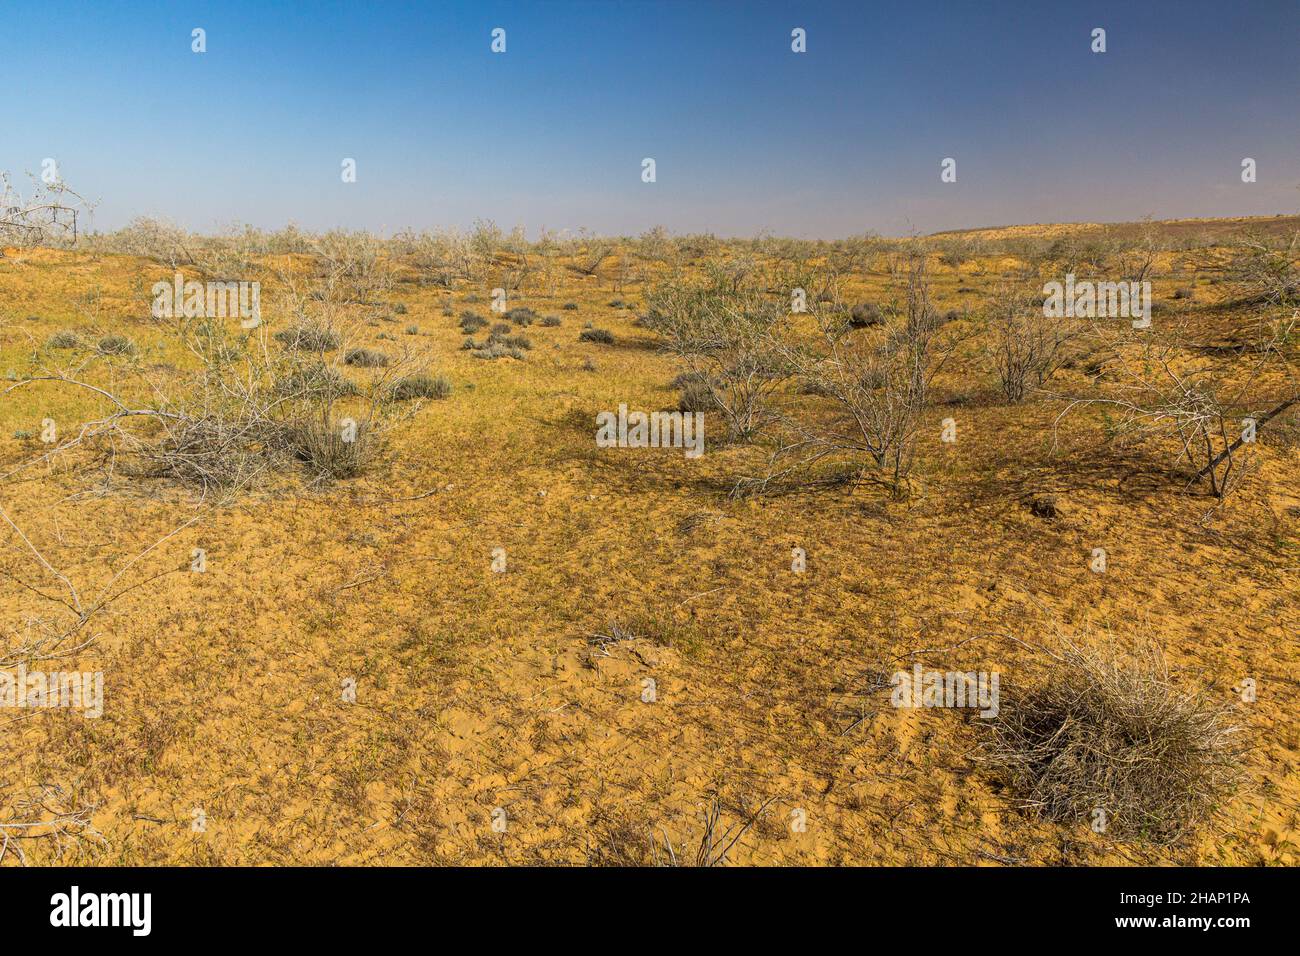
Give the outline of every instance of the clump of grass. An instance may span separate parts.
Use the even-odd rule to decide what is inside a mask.
[[[490,342],[483,346],[474,348],[471,352],[472,356],[480,359],[491,360],[503,357],[507,357],[522,361],[525,357],[523,351],[517,347],[509,346],[498,341]]]
[[[46,343],[47,347],[55,349],[71,349],[80,347],[83,343],[79,335],[69,330],[63,330],[56,333],[49,338]]]
[[[415,336],[420,334],[420,328],[416,325],[412,324],[407,326],[404,331],[407,335]]]
[[[347,352],[344,359],[345,364],[355,367],[366,368],[380,368],[387,367],[390,363],[389,356],[380,351],[363,348],[354,348]]]
[[[986,727],[979,759],[990,767],[1027,810],[1059,823],[1093,823],[1098,808],[1105,813],[1108,833],[1168,845],[1211,820],[1239,783],[1245,744],[1226,704],[1203,691],[1187,692],[1170,683],[1167,665],[1158,647],[1148,641],[1126,651],[1108,644],[1101,650],[1084,649],[1062,638],[1057,649],[1040,649],[1029,665],[1024,679],[1002,680],[998,715]]]
[[[287,440],[294,455],[319,477],[342,479],[355,477],[363,473],[377,457],[379,443],[375,433],[366,422],[357,422],[352,430],[346,429],[344,421],[332,421],[323,417],[312,417],[291,424],[287,431]]]
[[[358,388],[335,367],[322,362],[295,364],[290,372],[277,380],[275,390],[278,395],[300,398],[324,398],[329,399],[355,395]]]
[[[487,320],[471,311],[463,311],[460,316],[459,325],[462,331],[469,336],[488,325]]]
[[[590,635],[588,639],[589,646],[601,650],[620,642],[635,640],[644,640],[657,646],[674,648],[685,656],[694,656],[702,650],[708,639],[700,625],[693,620],[682,620],[670,615],[648,612],[635,612],[611,622],[602,632]]]
[[[714,398],[714,391],[706,381],[697,379],[688,382],[681,387],[678,405],[678,410],[682,412],[704,412],[717,410],[718,406]]]
[[[324,326],[313,324],[304,324],[275,333],[274,338],[286,348],[301,351],[323,352],[336,350],[340,345],[340,338],[334,331]]]
[[[496,344],[505,347],[528,350],[532,348],[532,343],[524,334],[517,334],[511,335],[495,331],[489,336],[488,345]]]
[[[540,325],[543,327],[559,327],[562,323],[560,317],[552,315],[549,315],[542,318]]]
[[[453,384],[445,376],[433,376],[420,373],[398,379],[392,386],[390,393],[393,401],[403,401],[420,398],[427,399],[441,399],[450,396],[453,390]]]
[[[106,355],[130,355],[136,351],[136,346],[130,338],[115,334],[111,334],[101,338],[97,344],[97,348],[100,353]]]
[[[537,318],[536,314],[531,308],[525,307],[517,307],[510,310],[506,313],[506,318],[518,326],[525,326],[531,324]]]
[[[596,328],[582,330],[579,336],[579,341],[595,342],[601,344],[614,344],[615,339],[612,333],[607,330]]]

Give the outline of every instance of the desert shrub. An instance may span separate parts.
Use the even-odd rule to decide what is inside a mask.
[[[579,341],[589,342],[593,342],[601,344],[614,344],[615,340],[613,334],[607,330],[595,328],[591,328],[582,331],[579,336]]]
[[[704,373],[694,370],[688,370],[677,375],[670,381],[668,387],[674,389],[683,389],[693,384],[700,383],[706,381],[707,377]]]
[[[489,324],[487,320],[480,316],[470,311],[463,311],[460,316],[459,325],[462,331],[467,334],[472,334],[487,326]]]
[[[562,323],[560,317],[552,315],[548,315],[543,318],[540,323],[542,327],[559,327]]]
[[[67,349],[78,348],[83,344],[79,335],[69,330],[63,330],[56,333],[49,338],[46,343],[47,347],[55,349]]]
[[[718,410],[713,395],[713,391],[709,384],[704,381],[695,380],[685,383],[681,388],[678,405],[678,410],[682,412],[705,412]]]
[[[380,351],[363,348],[355,348],[348,351],[344,358],[345,364],[355,367],[366,368],[384,368],[390,364],[389,356]]]
[[[352,232],[333,230],[313,240],[314,259],[317,266],[321,287],[317,290],[325,302],[371,304],[389,290],[393,283],[392,270],[381,241],[369,233],[362,231]]]
[[[489,342],[483,346],[474,348],[471,352],[472,357],[482,359],[491,360],[503,357],[513,358],[522,361],[525,357],[523,351],[519,348],[506,345],[500,342]]]
[[[1062,319],[1049,319],[1030,303],[1027,296],[1014,289],[1004,287],[996,296],[991,306],[990,338],[985,348],[997,374],[1002,392],[1009,402],[1022,402],[1029,391],[1039,387],[1059,367],[1067,344],[1077,335],[1077,326]]]
[[[1105,413],[1108,439],[1118,443],[1139,444],[1159,439],[1193,470],[1189,484],[1203,482],[1220,501],[1239,489],[1250,467],[1258,431],[1300,403],[1300,391],[1292,380],[1280,389],[1274,380],[1278,372],[1289,368],[1300,316],[1281,316],[1270,322],[1260,322],[1249,365],[1226,374],[1220,364],[1207,360],[1190,364],[1178,335],[1159,340],[1144,335],[1140,347],[1114,351],[1106,357],[1106,382],[1099,382],[1095,392],[1074,397],[1065,412],[1098,405]]]
[[[185,230],[158,219],[143,217],[138,217],[122,228],[102,238],[101,245],[109,251],[150,258],[174,269],[192,260],[186,248],[190,240]]]
[[[874,303],[860,303],[851,309],[849,320],[849,326],[856,328],[863,328],[882,324],[885,319],[884,314],[880,306]]]
[[[1278,306],[1294,306],[1300,299],[1300,232],[1295,232],[1278,247],[1266,241],[1254,239],[1242,242],[1236,247],[1228,267],[1228,280],[1238,287],[1246,299],[1255,303]]]
[[[911,469],[921,415],[927,404],[931,381],[951,354],[952,344],[938,340],[939,322],[930,302],[924,257],[917,255],[893,277],[900,303],[889,310],[890,320],[879,326],[855,330],[837,309],[817,307],[812,311],[820,334],[809,341],[777,343],[781,356],[806,393],[826,400],[810,410],[798,405],[780,419],[780,442],[765,477],[741,479],[732,494],[762,489],[827,464],[831,482],[868,477],[887,486],[894,495],[901,495]],[[829,402],[831,416],[820,413]]]
[[[355,477],[363,473],[376,458],[379,444],[376,434],[367,422],[356,422],[351,430],[343,420],[334,421],[325,416],[311,416],[292,423],[286,429],[287,442],[295,457],[306,465],[317,477],[339,479]]]
[[[111,334],[98,339],[97,348],[100,353],[106,355],[127,355],[132,354],[137,350],[134,342],[129,338],[119,335]]]
[[[473,350],[481,347],[472,336],[467,336],[463,339],[461,349],[464,350]]]
[[[986,724],[978,759],[990,768],[1024,808],[1059,823],[1094,823],[1096,810],[1104,811],[1108,833],[1169,844],[1212,818],[1240,780],[1239,766],[1244,752],[1242,734],[1226,705],[1206,690],[1186,691],[1171,683],[1166,662],[1154,643],[1121,650],[1109,642],[1101,650],[1085,649],[1062,639],[1058,648],[1041,650],[1015,680],[1002,675],[997,716]]]
[[[294,363],[277,381],[274,388],[278,395],[299,398],[321,398],[330,399],[355,395],[357,387],[336,368],[323,362]]]
[[[139,465],[132,467],[149,476],[167,478],[208,489],[228,489],[245,485],[264,469],[280,444],[281,434],[273,421],[232,405],[222,407],[209,403],[202,408],[188,408],[181,414],[162,419],[163,429],[159,438],[138,448]]]
[[[497,345],[507,348],[514,348],[527,350],[532,348],[532,343],[525,335],[521,334],[512,335],[494,332],[489,336],[488,345]]]
[[[402,377],[393,383],[390,393],[393,400],[402,401],[419,398],[440,399],[448,397],[453,391],[452,382],[443,376],[432,376],[422,373]]]
[[[516,325],[523,326],[531,324],[536,318],[536,314],[531,308],[523,307],[517,307],[509,310],[506,314],[506,318]]]
[[[734,285],[734,275],[712,271],[702,283],[668,281],[655,288],[650,295],[644,324],[663,338],[666,350],[679,357],[712,393],[713,405],[722,414],[731,440],[750,441],[773,419],[772,399],[789,375],[787,363],[774,342],[786,316],[782,305],[752,288]]]
[[[509,323],[500,322],[492,325],[490,332],[493,335],[507,335],[511,333],[513,328]]]
[[[276,332],[274,338],[286,348],[301,351],[321,352],[332,351],[338,348],[341,340],[337,333],[325,326],[316,324],[304,324]]]

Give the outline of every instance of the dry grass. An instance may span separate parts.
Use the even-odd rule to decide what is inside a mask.
[[[1168,464],[1183,452],[1176,429],[1135,445],[1113,441],[1116,406],[1089,403],[1058,424],[1059,396],[1113,394],[1144,358],[1140,337],[1095,324],[1079,357],[1051,371],[1031,402],[1007,403],[983,347],[993,340],[985,303],[1003,281],[1043,279],[1074,259],[1117,269],[1115,246],[1058,239],[1077,230],[1040,227],[932,243],[927,264],[935,338],[959,343],[916,410],[906,498],[867,482],[809,483],[751,500],[728,497],[738,475],[766,473],[774,435],[727,443],[725,412],[708,411],[706,452],[593,447],[594,415],[605,409],[671,409],[693,382],[647,320],[608,305],[615,296],[642,312],[669,277],[770,303],[778,329],[807,346],[821,304],[850,325],[846,303],[888,303],[878,322],[846,331],[868,350],[907,330],[898,272],[918,246],[893,240],[720,242],[707,236],[622,241],[585,276],[598,248],[561,246],[549,259],[492,237],[402,237],[375,260],[369,242],[281,233],[175,246],[165,230],[129,235],[152,259],[104,250],[8,249],[0,262],[1,373],[0,488],[0,660],[49,656],[107,674],[104,721],[52,713],[6,722],[0,749],[7,793],[63,786],[68,838],[90,806],[101,838],[21,840],[27,863],[172,864],[687,863],[764,864],[1296,864],[1299,802],[1294,598],[1300,530],[1294,407],[1264,424],[1236,496],[1220,502]],[[953,667],[972,670],[969,638],[1006,629],[1115,628],[1144,619],[1170,657],[1151,702],[1101,705],[1040,693],[1018,739],[1045,760],[972,767],[978,716],[891,708],[873,667],[904,652],[955,645]],[[1219,388],[1225,417],[1278,405],[1296,354],[1284,342],[1237,406],[1270,305],[1240,304],[1225,244],[1203,249],[1182,236],[1149,263],[1157,297],[1176,304],[1149,332],[1180,373],[1190,362]],[[264,325],[151,321],[138,293],[184,256],[264,279]],[[508,283],[513,307],[566,316],[562,327],[531,323],[526,365],[464,352],[457,318]],[[1236,712],[1244,783],[1217,790],[1194,742],[1247,676],[1262,692]],[[848,379],[864,395],[850,407],[793,378],[771,389],[772,410],[806,426],[835,425],[885,391],[886,375]],[[1150,808],[1126,791],[1122,721],[1141,718],[1182,743],[1139,758],[1166,761]],[[1005,674],[1003,714],[1013,721],[1052,671],[1046,662]],[[1092,834],[1090,813],[1055,815],[1085,778],[1084,792],[1116,794],[1107,835]],[[457,386],[440,401],[395,401],[403,381],[435,368]],[[1061,685],[1119,701],[1131,690],[1103,668]],[[275,333],[310,326],[334,331],[337,349],[289,348]],[[1073,721],[1053,751],[1041,734],[1045,701]],[[102,356],[93,343],[108,331],[136,342],[136,357]],[[352,369],[342,359],[354,347],[387,352],[388,368]],[[805,280],[812,314],[788,313],[791,286]],[[614,347],[577,342],[584,323],[608,328]],[[8,801],[0,824],[36,822],[35,813]],[[1085,764],[1098,733],[1116,764]],[[83,336],[83,349],[43,347],[69,330]],[[509,830],[490,829],[492,808],[508,809]],[[1104,575],[1087,565],[1097,547],[1111,556]],[[1008,800],[1041,803],[1038,813],[1007,812]],[[958,421],[956,444],[939,440],[946,417]],[[189,830],[194,807],[206,811],[208,832]],[[42,441],[44,419],[59,425],[57,443]],[[340,700],[342,681],[356,680],[356,702]],[[207,573],[190,569],[195,550],[207,551]],[[792,569],[792,548],[807,549],[806,569]]]
[[[980,758],[1004,783],[1018,805],[1048,820],[1068,824],[1097,824],[1112,835],[1169,844],[1211,822],[1241,786],[1246,735],[1223,696],[1205,689],[1189,690],[1172,684],[1167,661],[1157,645],[1148,641],[1126,651],[1104,642],[1085,648],[1061,638],[1053,648],[1039,649],[1026,669],[1002,683],[999,715],[988,725]]]

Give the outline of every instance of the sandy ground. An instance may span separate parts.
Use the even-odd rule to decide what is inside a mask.
[[[695,858],[711,810],[719,833],[752,821],[727,858],[734,864],[1296,863],[1300,798],[1300,608],[1300,452],[1294,439],[1264,444],[1246,488],[1224,508],[1182,488],[1155,460],[1101,452],[1095,426],[1065,428],[1053,450],[1051,404],[1000,405],[986,376],[954,377],[922,440],[916,493],[894,502],[872,486],[732,501],[729,483],[756,460],[752,448],[715,446],[694,461],[673,450],[596,449],[593,416],[622,402],[649,410],[673,406],[675,365],[612,299],[641,304],[643,290],[569,275],[557,291],[515,301],[563,318],[560,328],[531,327],[528,360],[477,361],[461,350],[456,318],[469,294],[399,283],[390,297],[409,311],[376,319],[372,334],[418,325],[420,345],[457,388],[393,433],[384,461],[368,476],[323,487],[272,487],[215,507],[126,570],[115,600],[87,626],[94,640],[63,666],[104,672],[104,716],[0,709],[0,821],[45,820],[86,808],[91,826],[20,841],[28,863],[215,864],[633,863]],[[1257,680],[1258,701],[1238,708],[1252,740],[1247,786],[1225,809],[1224,828],[1173,848],[1115,842],[1088,829],[1040,823],[1019,812],[968,757],[978,738],[970,712],[895,710],[882,683],[902,662],[1014,671],[1019,653],[1003,636],[1032,640],[1060,629],[1101,635],[1147,633],[1163,646],[1180,679],[1235,699],[1243,677]],[[197,513],[194,492],[171,484],[102,474],[77,456],[0,482],[0,504],[45,558],[88,594],[103,588],[133,557]],[[122,331],[142,346],[138,362],[163,372],[178,360],[140,305],[140,290],[168,270],[128,257],[11,249],[0,261],[0,371],[31,372],[34,348],[59,329]],[[97,397],[42,383],[0,398],[0,473],[41,454],[41,419],[62,421],[64,434],[107,408]],[[8,647],[58,609],[14,580],[59,592],[7,525],[1,528],[0,624]],[[977,304],[997,262],[936,271],[941,304]],[[1217,291],[1201,285],[1189,319],[1223,332],[1245,317],[1208,307]],[[636,619],[647,636],[599,648],[589,638]],[[1040,492],[1058,496],[1062,517],[1044,522],[1027,505]],[[587,320],[616,334],[614,346],[577,341]],[[130,372],[99,361],[90,374],[134,389]],[[959,442],[939,443],[939,420],[956,417]],[[1109,552],[1106,574],[1088,568],[1094,547]],[[192,548],[207,550],[206,573],[189,571]],[[791,571],[791,547],[807,551],[807,571]],[[507,571],[493,572],[493,548],[505,548]],[[1157,299],[1189,278],[1157,280]]]

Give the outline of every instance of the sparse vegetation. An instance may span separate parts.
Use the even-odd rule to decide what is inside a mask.
[[[385,353],[375,350],[363,348],[353,348],[346,353],[344,360],[346,365],[362,368],[383,368],[388,366],[391,361],[390,357]]]
[[[392,385],[391,394],[394,401],[404,401],[418,398],[433,399],[441,399],[450,396],[453,390],[450,380],[442,376],[432,376],[421,373],[400,378]]]
[[[100,353],[106,355],[121,356],[133,354],[136,350],[135,344],[129,337],[114,334],[101,337],[97,344],[97,348]]]

